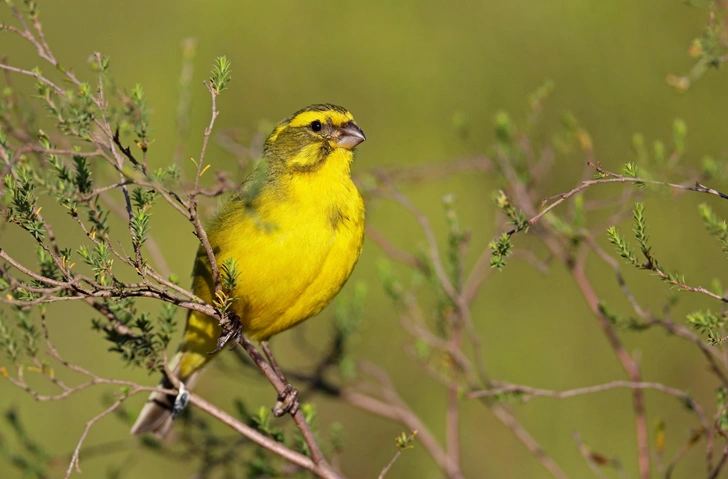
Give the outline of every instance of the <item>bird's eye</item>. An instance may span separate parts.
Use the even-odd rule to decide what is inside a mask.
[[[313,120],[315,121],[311,122],[310,127],[313,130],[311,131],[317,132],[321,131],[322,127],[322,125],[320,121],[318,120]]]

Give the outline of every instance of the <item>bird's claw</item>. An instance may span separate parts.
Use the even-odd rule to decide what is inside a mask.
[[[277,401],[272,410],[274,417],[281,417],[288,413],[295,415],[299,409],[300,405],[298,399],[299,393],[290,383],[286,385],[286,389],[277,396]]]
[[[184,383],[180,382],[179,385],[179,391],[174,401],[171,414],[173,419],[176,419],[181,413],[189,402],[189,392],[185,388]]]
[[[220,351],[233,339],[233,348],[241,341],[243,332],[243,327],[241,322],[236,318],[234,317],[230,319],[230,324],[229,329],[223,332],[218,339],[216,349],[207,354],[214,354]]]

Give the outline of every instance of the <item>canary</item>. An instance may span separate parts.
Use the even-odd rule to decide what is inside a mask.
[[[364,202],[350,175],[354,148],[366,138],[347,109],[329,104],[310,105],[278,123],[264,144],[262,164],[243,184],[240,190],[221,209],[206,231],[218,266],[233,258],[238,272],[234,288],[226,293],[234,300],[231,306],[239,319],[244,333],[253,340],[266,341],[272,336],[296,325],[320,312],[340,290],[350,275],[360,255],[364,236]],[[192,310],[188,315],[182,342],[169,364],[173,372],[187,388],[191,387],[204,367],[212,358],[222,331],[216,319]],[[135,436],[150,432],[161,437],[171,428],[174,397],[156,392],[150,396],[131,431]],[[207,252],[200,246],[193,269],[193,293],[213,305],[215,286]],[[169,381],[164,377],[161,384],[169,386]]]

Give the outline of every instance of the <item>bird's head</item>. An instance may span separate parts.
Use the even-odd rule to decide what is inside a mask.
[[[264,144],[264,156],[273,165],[295,171],[313,171],[323,165],[332,153],[338,152],[350,162],[352,158],[352,149],[366,139],[362,130],[358,127],[351,114],[344,108],[329,104],[317,104],[306,107],[278,123]]]

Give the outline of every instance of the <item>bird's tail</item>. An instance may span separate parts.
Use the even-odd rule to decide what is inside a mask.
[[[219,326],[217,320],[194,311],[189,313],[183,339],[178,351],[168,364],[174,376],[184,383],[186,389],[191,389],[196,382],[203,368],[216,354],[210,353],[216,349],[218,339],[222,331]],[[152,433],[158,438],[163,438],[170,430],[172,423],[172,410],[175,400],[175,396],[155,391],[151,395],[130,432],[135,435],[142,435],[146,433]],[[173,385],[165,375],[160,384],[164,389],[172,389]]]
[[[144,406],[131,430],[131,434],[136,435],[142,435],[147,433],[151,433],[158,439],[163,439],[167,434],[171,428],[173,420],[172,415],[172,410],[176,396],[155,391],[150,396],[147,402]],[[170,367],[172,371],[184,384],[186,389],[192,389],[202,369],[199,369],[185,378],[179,376],[182,359],[183,351],[178,351],[170,362]],[[160,387],[167,389],[175,388],[165,375],[160,382]]]

